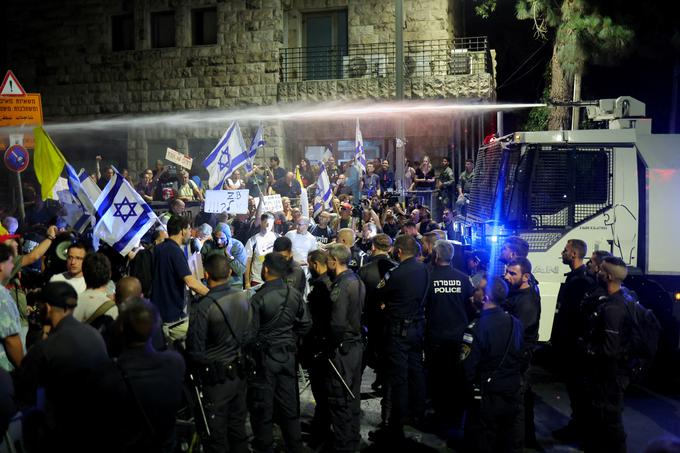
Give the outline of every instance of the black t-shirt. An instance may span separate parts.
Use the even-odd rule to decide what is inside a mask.
[[[434,169],[432,169],[425,174],[420,168],[416,170],[416,179],[435,179],[435,174]],[[434,181],[430,183],[426,182],[417,182],[415,188],[422,190],[430,190],[434,189]]]
[[[310,231],[312,235],[316,237],[318,242],[325,244],[331,243],[333,239],[334,235],[333,231],[328,224],[324,229],[318,225],[314,225]]]
[[[185,288],[184,277],[191,275],[186,256],[177,243],[170,239],[166,239],[163,243],[156,246],[154,250],[154,278],[152,282],[152,292],[151,301],[158,309],[164,323],[173,322],[185,317]]]

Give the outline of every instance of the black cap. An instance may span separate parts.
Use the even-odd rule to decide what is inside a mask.
[[[43,289],[41,293],[41,298],[47,303],[52,306],[67,309],[72,309],[76,307],[78,295],[73,286],[66,282],[49,282]]]

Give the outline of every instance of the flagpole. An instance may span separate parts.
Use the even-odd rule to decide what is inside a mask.
[[[250,148],[246,154],[248,162],[250,166],[253,170],[253,174],[255,171],[255,165],[251,157],[250,156]],[[257,183],[257,178],[255,178],[255,183],[257,187],[263,202],[263,193],[261,188],[258,182]],[[259,124],[258,129],[262,127],[262,122],[260,120]],[[256,134],[257,136],[257,131]]]

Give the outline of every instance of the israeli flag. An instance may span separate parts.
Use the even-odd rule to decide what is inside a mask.
[[[67,175],[69,191],[76,203],[81,208],[83,212],[81,216],[75,224],[71,225],[76,231],[83,232],[90,222],[94,228],[96,221],[96,211],[94,207],[94,203],[101,193],[101,189],[97,185],[82,168],[78,174],[75,170],[68,162],[65,165]]]
[[[263,138],[263,126],[260,126],[256,132],[249,149],[248,154],[248,159],[246,163],[246,168],[247,172],[251,172],[253,169],[253,162],[256,155],[258,149],[264,146],[266,142]]]
[[[359,171],[360,175],[366,172],[366,158],[364,148],[364,144],[358,118],[357,119],[356,126],[355,149],[355,165]]]
[[[209,188],[220,191],[225,181],[235,170],[248,162],[248,152],[239,126],[237,122],[233,122],[222,137],[216,146],[206,158],[203,163],[209,174]]]
[[[158,220],[153,211],[137,192],[122,176],[114,167],[114,174],[96,201],[94,206],[96,211],[97,222],[94,229],[93,236],[99,238],[110,245],[123,256],[127,255],[132,249],[138,245],[142,237]]]
[[[332,206],[332,191],[329,176],[322,161],[319,166],[319,174],[316,186],[316,195],[313,214],[315,218],[322,211],[324,206],[328,210],[330,210]]]

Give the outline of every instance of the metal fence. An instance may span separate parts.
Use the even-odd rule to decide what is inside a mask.
[[[311,47],[287,48],[281,50],[280,59],[280,82],[291,82],[311,80],[378,78],[394,77],[395,69],[395,43],[380,43],[378,44],[360,44],[345,46]],[[492,66],[487,37],[482,36],[445,40],[409,41],[404,43],[404,75],[406,79],[422,77],[433,77],[451,75],[463,75],[479,73],[491,73]]]

